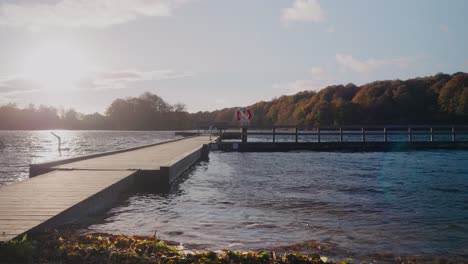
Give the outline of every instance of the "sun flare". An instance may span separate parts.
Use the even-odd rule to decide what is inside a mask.
[[[55,41],[57,42],[47,42],[37,46],[28,53],[26,55],[22,67],[22,75],[29,80],[39,85],[43,88],[53,90],[75,88],[81,80],[86,77],[90,67],[90,65],[82,49],[72,43]]]

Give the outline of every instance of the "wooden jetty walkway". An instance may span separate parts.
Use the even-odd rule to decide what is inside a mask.
[[[20,237],[27,233],[45,230],[82,219],[109,208],[128,187],[137,181],[142,180],[153,184],[168,185],[195,163],[208,154],[208,144],[213,141],[207,136],[199,136],[127,150],[121,150],[102,154],[98,154],[40,164],[30,165],[31,179],[0,187],[0,241],[5,241]]]
[[[246,127],[242,128],[227,128],[217,129],[220,141],[212,146],[212,150],[250,152],[288,151],[301,150],[330,151],[381,151],[404,150],[441,149],[468,149],[468,126],[445,126],[441,125],[431,126],[414,125],[410,126],[358,126],[324,127],[278,126],[267,128]]]

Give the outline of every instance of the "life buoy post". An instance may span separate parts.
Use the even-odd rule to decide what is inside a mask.
[[[241,137],[242,143],[246,143],[247,141],[247,127],[250,123],[250,122],[253,117],[253,113],[250,109],[246,108],[240,108],[236,111],[235,116],[236,120],[240,123],[241,127]]]
[[[246,143],[247,141],[247,127],[242,127],[241,131],[242,135],[241,134],[242,143]]]

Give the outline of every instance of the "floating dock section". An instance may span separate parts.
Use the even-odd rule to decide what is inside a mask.
[[[1,187],[0,192],[0,241],[5,241],[20,237],[25,234],[43,231],[63,225],[78,222],[87,217],[103,211],[111,207],[122,193],[135,183],[140,182],[157,187],[167,187],[191,166],[208,155],[208,146],[212,141],[209,136],[197,136],[153,145],[57,161],[31,165],[30,170],[31,179]]]

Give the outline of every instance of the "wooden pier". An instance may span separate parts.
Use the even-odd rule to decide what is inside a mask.
[[[79,222],[87,217],[110,208],[121,195],[131,186],[138,183],[156,187],[167,187],[192,165],[207,155],[210,147],[214,150],[250,152],[307,150],[324,151],[383,151],[406,150],[441,149],[468,150],[468,126],[409,126],[361,127],[303,128],[294,126],[290,127],[256,128],[252,128],[235,131],[222,129],[216,137],[208,136],[197,136],[129,149],[97,154],[50,162],[30,165],[30,175],[31,179],[1,187],[0,192],[0,242],[20,237],[25,234],[46,230],[65,224]]]
[[[252,128],[222,129],[218,130],[220,141],[213,145],[213,149],[228,151],[255,152],[264,151],[283,151],[304,150],[327,151],[379,151],[402,150],[443,149],[468,149],[468,126],[415,126],[358,126],[322,127],[276,126],[269,128]]]
[[[212,142],[209,136],[199,136],[141,147],[105,153],[33,165],[30,166],[31,179],[0,187],[0,241],[5,241],[20,237],[25,234],[45,230],[69,223],[77,222],[111,207],[118,197],[137,181],[143,181],[147,184],[155,184],[167,186],[191,166],[208,154],[208,144]]]

